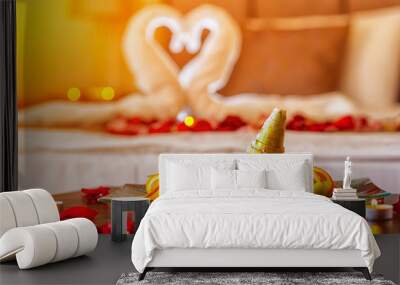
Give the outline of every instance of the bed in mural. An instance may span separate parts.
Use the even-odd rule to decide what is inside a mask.
[[[158,154],[164,152],[244,152],[262,123],[275,107],[287,110],[287,130],[286,150],[293,152],[307,151],[314,153],[318,164],[330,171],[333,176],[340,177],[343,158],[350,154],[358,165],[355,175],[369,177],[386,190],[396,192],[395,185],[400,183],[397,173],[400,166],[400,106],[399,102],[400,54],[400,7],[350,14],[277,18],[248,17],[244,22],[232,16],[229,9],[207,4],[197,6],[184,13],[175,5],[158,4],[134,10],[119,24],[117,36],[110,45],[117,51],[118,57],[110,66],[109,78],[116,78],[114,88],[111,79],[106,79],[102,86],[95,80],[79,84],[79,78],[67,88],[56,87],[47,94],[63,93],[57,98],[40,96],[40,88],[36,88],[36,99],[30,99],[26,89],[19,113],[20,137],[20,174],[22,186],[39,185],[53,192],[66,192],[96,185],[120,185],[126,183],[143,183],[148,175],[156,171]],[[84,16],[96,19],[90,9]],[[75,1],[63,1],[70,6]],[[97,71],[107,78],[106,72]],[[32,78],[26,78],[26,86]]]

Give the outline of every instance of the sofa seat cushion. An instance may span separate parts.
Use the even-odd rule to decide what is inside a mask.
[[[4,261],[16,258],[18,265],[20,269],[28,269],[50,263],[59,261],[78,256],[83,255],[95,249],[98,239],[98,234],[95,225],[89,220],[82,218],[76,218],[63,221],[24,227],[19,227],[8,230],[0,239],[0,261]]]

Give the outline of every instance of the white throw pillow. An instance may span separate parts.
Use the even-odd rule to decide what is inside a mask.
[[[237,170],[221,169],[217,169],[213,168],[211,171],[212,190],[236,190],[244,188],[266,188],[267,184],[266,170]]]
[[[238,189],[243,188],[267,188],[267,173],[265,169],[261,170],[236,170],[236,175],[237,187]]]
[[[187,166],[180,164],[170,163],[168,167],[168,188],[172,191],[181,191],[197,189],[210,189],[210,167]]]
[[[237,161],[238,165],[238,170],[255,170],[266,169],[267,183],[267,188],[273,190],[302,191],[307,191],[308,182],[307,172],[308,174],[307,164],[302,160],[288,160],[272,159],[268,160],[262,159],[241,159]]]
[[[235,167],[235,161],[231,160],[231,161],[220,160],[216,161],[210,161],[208,160],[192,162],[187,160],[177,160],[173,161],[169,161],[167,165],[167,187],[168,191],[202,190],[211,190],[211,169],[229,169],[233,170]]]
[[[231,190],[235,190],[236,188],[236,170],[224,169],[218,169],[212,168],[211,173],[211,180],[212,184],[211,188],[214,190],[220,189]]]

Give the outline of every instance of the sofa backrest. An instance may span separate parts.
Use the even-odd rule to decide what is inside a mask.
[[[279,185],[284,179],[293,175],[298,175],[299,168],[290,166],[302,165],[300,174],[304,176],[305,191],[312,192],[312,187],[313,179],[312,175],[313,161],[313,157],[311,153],[288,154],[246,154],[243,153],[239,154],[160,154],[159,159],[160,185],[160,195],[164,194],[168,191],[169,179],[168,169],[173,163],[187,164],[190,170],[190,165],[213,166],[222,162],[234,165],[235,169],[246,169],[257,167],[257,165],[271,169],[278,173],[281,168],[282,172],[278,175],[274,175],[273,179],[274,185]],[[288,189],[283,189],[275,188],[275,190],[286,190]]]
[[[42,189],[28,189],[30,190],[6,192],[0,193],[0,237],[10,229],[17,227],[23,227],[59,221],[59,213],[55,202],[50,193]]]

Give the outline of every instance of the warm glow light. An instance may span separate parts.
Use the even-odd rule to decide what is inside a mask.
[[[106,87],[101,90],[101,96],[103,100],[109,101],[113,99],[115,95],[115,92],[113,88],[111,87]]]
[[[186,118],[185,116],[184,123],[185,125],[189,127],[192,127],[194,125],[194,121],[195,121],[193,116],[187,116]]]
[[[78,88],[72,87],[74,88],[70,88],[67,93],[67,96],[70,101],[75,101],[79,100],[81,93],[80,95],[80,90]]]

